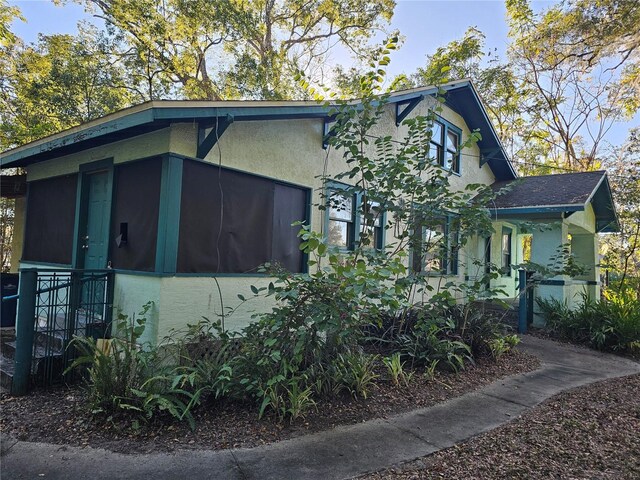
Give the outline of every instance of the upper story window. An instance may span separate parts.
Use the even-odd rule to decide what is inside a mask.
[[[456,173],[460,173],[460,146],[461,130],[449,123],[443,120],[437,120],[433,122],[432,133],[430,144],[429,156],[442,167]]]
[[[329,187],[327,194],[328,203],[326,212],[327,232],[327,240],[329,245],[345,249],[353,249],[359,242],[365,247],[381,249],[383,245],[383,221],[384,214],[378,202],[366,201],[363,195],[350,193],[338,185]]]

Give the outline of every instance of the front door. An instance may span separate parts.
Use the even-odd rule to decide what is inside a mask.
[[[107,267],[108,243],[110,212],[110,201],[109,174],[106,170],[102,172],[92,173],[87,175],[88,190],[88,199],[85,235],[82,237],[84,253],[84,269],[103,269]]]

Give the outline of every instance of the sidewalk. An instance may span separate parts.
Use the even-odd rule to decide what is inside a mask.
[[[503,379],[474,392],[435,406],[388,418],[340,428],[256,448],[221,451],[187,451],[173,454],[123,455],[99,449],[59,446],[3,439],[0,469],[2,479],[144,479],[148,478],[165,479],[344,479],[421,457],[502,425],[553,395],[565,390],[601,380],[640,372],[640,364],[623,358],[532,337],[525,336],[520,348],[540,357],[544,364],[536,371]]]

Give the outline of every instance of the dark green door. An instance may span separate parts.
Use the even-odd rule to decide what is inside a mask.
[[[103,269],[107,267],[109,225],[110,215],[110,188],[109,175],[107,171],[87,174],[88,186],[88,198],[86,228],[86,232],[83,238],[84,260],[84,269]]]

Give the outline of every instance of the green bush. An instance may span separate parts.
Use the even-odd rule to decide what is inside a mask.
[[[167,413],[178,419],[186,419],[193,427],[193,419],[189,410],[195,403],[192,393],[183,388],[184,384],[180,375],[173,375],[171,369],[165,365],[165,359],[161,357],[160,350],[149,345],[140,345],[139,340],[145,329],[146,316],[153,303],[148,302],[137,317],[129,320],[128,316],[120,314],[116,321],[114,338],[102,344],[90,337],[75,337],[70,346],[78,355],[69,369],[88,368],[87,382],[89,405],[93,414],[102,413],[110,415],[126,412],[132,414],[135,418],[134,422],[141,420],[148,420],[158,413]]]
[[[539,299],[537,303],[545,319],[545,327],[551,334],[563,339],[587,345],[595,349],[631,353],[640,352],[640,301],[631,291],[619,292],[607,290],[602,300],[593,300],[584,296],[582,305],[572,311],[566,303],[553,299],[549,300]]]

